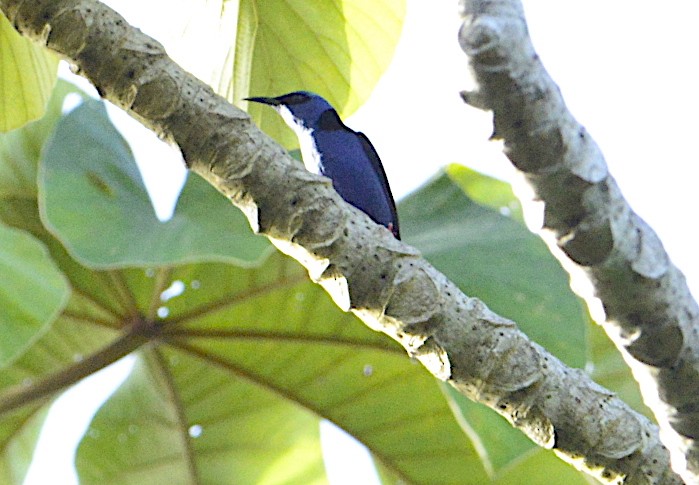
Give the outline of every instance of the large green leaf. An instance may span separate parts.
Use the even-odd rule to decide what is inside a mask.
[[[259,259],[269,246],[266,240],[251,233],[242,214],[232,208],[229,202],[196,175],[190,178],[179,200],[174,216],[168,222],[160,222],[156,216],[129,147],[110,122],[101,101],[89,101],[80,106],[59,122],[53,137],[46,147],[39,177],[39,202],[44,223],[78,261],[95,268],[110,268],[143,265],[156,265],[205,260],[231,261],[240,264],[250,264]]]
[[[164,286],[179,285],[179,295],[164,299],[153,324],[157,340],[142,356],[141,367],[101,409],[78,451],[79,472],[84,483],[166,483],[159,477],[195,476],[203,483],[234,481],[245,483],[312,483],[324,480],[318,445],[318,420],[322,417],[333,421],[367,445],[381,463],[408,483],[463,483],[463,476],[472,476],[475,484],[486,477],[476,453],[454,418],[437,382],[420,366],[410,361],[399,345],[365,327],[352,316],[339,311],[319,287],[309,282],[302,268],[290,259],[274,253],[261,267],[248,269],[216,263],[174,267],[165,279],[155,276]],[[136,272],[124,281],[139,306],[148,305],[155,295],[142,295],[141,277]]]
[[[0,423],[0,482],[11,484],[22,484],[53,393],[40,391],[55,384],[62,389],[61,377],[69,377],[69,370],[85,355],[89,355],[106,343],[105,330],[98,328],[87,328],[69,324],[65,313],[103,315],[99,312],[87,310],[91,298],[99,292],[100,284],[80,271],[42,227],[38,216],[36,178],[38,160],[44,143],[60,117],[64,98],[68,93],[75,92],[82,95],[73,85],[60,81],[56,88],[44,117],[12,132],[0,135],[0,219],[20,230],[0,225],[3,283],[2,296],[6,300],[1,306],[0,319],[6,320],[12,314],[6,309],[25,309],[34,322],[11,319],[9,325],[3,320],[3,365],[0,372]],[[67,306],[53,325],[48,325],[64,306],[69,295]],[[72,292],[67,288],[66,279],[71,279]],[[106,300],[114,300],[113,295],[107,295]],[[24,230],[31,232],[37,240],[28,235]]]
[[[142,353],[131,376],[96,416],[79,448],[76,463],[83,484],[109,484],[234,483],[323,483],[324,472],[318,436],[317,419],[313,414],[244,379],[234,379],[230,374],[186,353],[162,349],[148,349]]]
[[[0,13],[0,132],[10,131],[42,116],[56,81],[58,61],[57,57],[44,48],[21,36],[12,26],[5,16]]]
[[[68,300],[69,292],[68,284],[62,273],[55,265],[43,245],[30,235],[22,231],[5,226],[0,223],[0,332],[3,336],[0,340],[0,368],[4,367],[17,357],[48,328],[61,311]]]
[[[243,54],[251,49],[249,38],[254,36],[254,47],[251,61],[236,63],[236,70],[252,69],[250,73],[236,72],[236,77],[242,79],[249,75],[249,93],[245,91],[248,86],[241,81],[235,93],[236,101],[250,94],[257,96],[275,96],[297,90],[313,91],[325,97],[344,116],[351,114],[365,101],[390,62],[401,32],[405,10],[405,0],[321,0],[310,2],[303,0],[241,0],[237,43]],[[287,147],[297,146],[296,139],[273,111],[260,106],[251,106],[250,110],[259,126]]]

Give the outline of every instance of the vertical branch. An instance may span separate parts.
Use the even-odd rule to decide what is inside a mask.
[[[594,289],[594,295],[582,295],[594,306],[594,298],[600,299],[605,312],[604,328],[621,351],[639,383],[646,403],[654,412],[660,425],[663,440],[673,453],[673,465],[688,483],[699,482],[699,403],[699,308],[691,296],[682,274],[669,260],[658,237],[648,225],[635,214],[624,199],[597,145],[568,111],[558,89],[542,66],[529,38],[520,0],[463,0],[462,5],[465,20],[460,33],[460,42],[478,82],[478,90],[462,95],[467,103],[493,112],[495,136],[504,140],[506,155],[524,175],[534,191],[536,199],[544,202],[543,234],[564,260],[564,265],[575,270],[573,276],[587,278]]]

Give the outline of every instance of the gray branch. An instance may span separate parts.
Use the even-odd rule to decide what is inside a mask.
[[[688,483],[699,483],[699,360],[699,308],[690,294],[683,275],[670,261],[658,237],[646,223],[632,211],[609,172],[600,150],[585,130],[569,113],[558,89],[542,66],[529,38],[520,0],[466,0],[461,3],[465,20],[460,35],[461,46],[468,56],[479,87],[475,92],[464,93],[465,102],[494,113],[494,135],[504,140],[506,154],[534,189],[536,199],[544,202],[544,233],[552,236],[571,266],[575,266],[592,284],[595,294],[587,297],[601,300],[606,315],[601,323],[623,354],[640,384],[645,401],[660,422],[662,439],[672,452],[673,465]]]
[[[246,214],[253,229],[269,238],[281,250],[304,264],[312,278],[326,289],[341,308],[355,312],[367,325],[394,338],[439,379],[446,380],[468,397],[492,407],[542,447],[552,449],[579,468],[608,482],[643,483],[681,483],[669,466],[669,454],[659,440],[657,427],[593,381],[582,371],[569,368],[524,335],[512,322],[495,314],[476,298],[469,298],[410,247],[394,239],[390,233],[347,204],[333,191],[329,180],[308,173],[253,124],[247,114],[233,106],[171,61],[158,43],[131,26],[115,12],[94,0],[0,0],[0,8],[20,32],[62,55],[96,86],[102,96],[124,109],[164,139],[179,146],[190,169],[207,179]]]

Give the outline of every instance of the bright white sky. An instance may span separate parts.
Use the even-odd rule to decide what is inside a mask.
[[[634,0],[601,1],[524,0],[530,31],[541,59],[560,87],[571,111],[600,144],[612,172],[632,206],[659,234],[675,264],[681,268],[698,295],[697,237],[692,208],[699,204],[698,176],[699,152],[693,145],[697,135],[699,64],[697,56],[699,3],[671,0],[662,3]],[[489,116],[462,104],[457,93],[469,85],[465,59],[457,43],[456,1],[434,1],[408,0],[408,10],[403,37],[391,66],[368,101],[346,124],[369,135],[383,161],[395,195],[399,198],[420,185],[442,166],[455,161],[507,180],[511,180],[513,169],[502,155],[499,144],[487,141],[492,129]],[[86,426],[98,400],[127,368],[123,366],[102,379],[93,379],[95,388],[57,402],[50,425],[56,428],[42,436],[42,462],[37,461],[24,485],[77,483],[71,468],[72,453],[69,442],[79,438],[79,426]],[[182,26],[192,21],[191,9],[176,10],[190,2],[165,0],[113,0],[108,2],[129,20],[173,50],[181,29],[173,31],[171,16]],[[132,146],[144,169],[147,186],[167,198],[175,193],[183,171],[172,150],[155,141],[146,146],[142,140]],[[179,174],[169,188],[162,185],[162,171]],[[208,48],[194,45],[189,40],[193,57],[201,59]],[[351,478],[349,483],[371,483],[346,471],[337,475]]]

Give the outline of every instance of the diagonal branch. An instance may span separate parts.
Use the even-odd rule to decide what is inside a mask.
[[[464,93],[465,102],[494,113],[495,136],[504,139],[506,155],[525,176],[535,193],[535,198],[544,202],[544,234],[575,278],[587,278],[594,288],[594,295],[584,295],[591,306],[603,304],[605,316],[599,321],[622,352],[640,385],[647,405],[652,408],[661,427],[663,440],[673,453],[673,464],[688,483],[699,483],[699,308],[691,296],[681,272],[672,265],[657,236],[632,210],[624,199],[596,144],[568,111],[557,87],[545,71],[531,45],[520,0],[463,0],[465,20],[460,35],[461,48],[467,53],[479,87],[476,92]]]
[[[439,379],[447,380],[462,393],[497,410],[542,447],[551,448],[581,468],[608,481],[623,480],[627,483],[680,483],[669,467],[669,454],[659,441],[657,428],[608,391],[594,384],[584,372],[569,368],[521,333],[514,323],[491,312],[480,300],[469,298],[410,247],[394,239],[390,233],[347,204],[334,192],[328,180],[308,173],[254,126],[247,114],[229,104],[210,89],[171,61],[158,43],[129,25],[122,17],[95,0],[0,0],[0,8],[22,34],[42,43],[76,65],[78,71],[95,85],[103,97],[123,108],[164,139],[179,145],[190,168],[205,178],[245,212],[254,230],[267,236],[279,249],[305,264],[312,278],[326,289],[342,309],[353,311],[369,326],[394,338]]]

